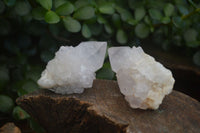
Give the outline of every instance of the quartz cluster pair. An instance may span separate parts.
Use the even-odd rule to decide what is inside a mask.
[[[143,51],[141,47],[112,47],[108,49],[109,58],[111,65],[113,71],[116,72],[117,80],[121,92],[125,97],[125,99],[129,104],[132,108],[151,109],[157,109],[162,102],[163,98],[172,91],[174,83],[174,79],[170,70],[166,69],[163,65],[158,62],[156,62],[154,58],[148,55]],[[51,61],[49,61],[45,69],[42,73],[41,77],[38,81],[38,84],[43,88],[50,89],[56,93],[67,94],[77,93],[81,93],[85,90],[83,89],[92,87],[93,81],[95,78],[95,72],[102,67],[104,60],[106,52],[107,46],[107,42],[100,42],[90,41],[88,42],[81,42],[78,46],[74,47],[68,46],[62,46]]]

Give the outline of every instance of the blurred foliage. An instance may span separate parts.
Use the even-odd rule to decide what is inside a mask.
[[[123,45],[127,45],[131,46],[140,44],[140,40],[147,39],[150,43],[155,44],[165,50],[171,50],[175,49],[181,51],[186,55],[193,56],[193,62],[200,67],[200,2],[197,0],[126,0],[0,0],[0,87],[0,112],[4,114],[12,116],[16,120],[28,120],[32,128],[39,132],[43,132],[43,129],[24,111],[18,106],[14,102],[17,97],[24,95],[38,89],[37,81],[47,62],[54,57],[54,54],[61,45],[76,45],[81,41],[92,40],[107,41],[110,46]],[[97,78],[110,79],[114,79],[114,74],[111,70],[107,55],[104,67],[97,72]]]

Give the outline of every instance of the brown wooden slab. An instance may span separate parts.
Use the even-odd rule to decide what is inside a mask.
[[[120,92],[116,81],[102,80],[95,80],[93,84],[93,88],[86,89],[83,94],[62,95],[56,94],[48,90],[41,90],[28,95],[23,96],[17,99],[17,104],[27,111],[33,117],[45,128],[48,133],[118,133],[196,133],[200,132],[200,103],[192,98],[180,92],[174,91],[169,95],[165,97],[163,103],[158,110],[146,110],[134,109],[130,108],[127,102],[125,101],[123,96]]]

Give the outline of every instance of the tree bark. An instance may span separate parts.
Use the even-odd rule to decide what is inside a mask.
[[[48,133],[117,133],[164,133],[168,132],[173,133],[182,133],[184,132],[191,133],[200,132],[200,103],[192,98],[186,95],[176,91],[173,91],[170,95],[166,96],[161,106],[156,110],[149,110],[133,109],[129,107],[128,103],[124,100],[124,96],[120,92],[116,81],[102,80],[95,80],[92,88],[85,89],[84,93],[80,94],[62,95],[54,93],[48,90],[40,90],[31,94],[23,96],[17,99],[17,104],[25,110],[32,116],[45,128]]]

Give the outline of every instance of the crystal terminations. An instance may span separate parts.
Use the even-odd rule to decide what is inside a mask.
[[[119,87],[122,94],[125,95],[125,98],[132,108],[151,109],[157,109],[162,102],[163,99],[165,95],[169,94],[172,90],[175,81],[170,70],[166,69],[163,65],[158,62],[156,62],[154,58],[150,56],[145,53],[144,52],[141,47],[132,47],[134,48],[126,47],[113,47],[108,49],[109,56],[111,64],[112,70],[117,73],[116,74]]]
[[[88,42],[83,42],[79,44],[79,45],[75,47],[69,46],[61,46],[59,50],[59,51],[56,52],[54,59],[50,60],[47,65],[45,70],[42,73],[41,77],[38,81],[38,83],[40,87],[49,89],[55,92],[56,93],[64,94],[81,93],[84,91],[84,88],[88,88],[92,87],[93,81],[96,77],[95,71],[96,71],[102,67],[104,60],[107,46],[107,42],[100,42],[90,41]]]

